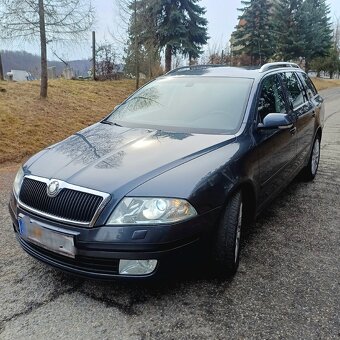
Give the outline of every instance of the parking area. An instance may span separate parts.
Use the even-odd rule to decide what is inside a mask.
[[[323,136],[321,161],[317,177],[312,183],[302,183],[296,180],[276,199],[260,217],[244,242],[239,272],[232,281],[224,281],[209,277],[204,271],[193,274],[189,277],[160,282],[153,285],[99,282],[80,279],[60,272],[41,264],[25,254],[16,241],[12,230],[7,204],[16,168],[0,168],[0,339],[207,339],[339,339],[340,335],[340,162],[340,87],[322,92],[326,100],[326,124]]]

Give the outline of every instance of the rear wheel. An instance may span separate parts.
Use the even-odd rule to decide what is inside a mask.
[[[229,200],[217,229],[213,251],[214,257],[214,263],[217,273],[218,274],[229,277],[235,274],[238,268],[239,262],[240,252],[241,236],[243,216],[243,210],[242,195],[241,191],[237,191]]]
[[[313,144],[312,151],[310,155],[310,158],[306,167],[302,170],[301,174],[301,178],[306,181],[310,181],[314,179],[316,175],[318,169],[320,157],[320,137],[318,134],[315,139]]]

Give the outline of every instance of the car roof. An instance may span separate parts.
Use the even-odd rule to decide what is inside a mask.
[[[280,62],[276,63],[268,63],[260,67],[234,67],[223,65],[200,65],[186,66],[174,69],[167,73],[165,76],[191,76],[224,77],[251,78],[255,79],[258,78],[262,78],[264,74],[270,73],[274,71],[303,71],[297,64],[284,62]]]

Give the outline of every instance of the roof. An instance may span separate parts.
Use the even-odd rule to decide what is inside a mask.
[[[14,73],[16,72],[17,74],[18,72],[21,73],[29,73],[25,70],[17,70],[13,69],[9,72]]]
[[[292,63],[284,62],[279,62],[277,63],[270,63],[266,64],[261,67],[234,67],[223,65],[199,65],[187,66],[174,69],[167,73],[165,76],[197,76],[220,77],[229,77],[252,78],[262,78],[263,74],[265,74],[274,70],[280,70],[278,69],[286,70],[290,69],[296,71],[297,69],[301,70],[298,65]]]

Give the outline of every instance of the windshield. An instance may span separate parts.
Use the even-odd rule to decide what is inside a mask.
[[[129,127],[143,127],[167,130],[199,132],[212,131],[233,133],[238,130],[242,121],[249,94],[253,80],[248,78],[204,77],[164,77],[153,81],[136,92],[126,101],[112,112],[106,121]]]

